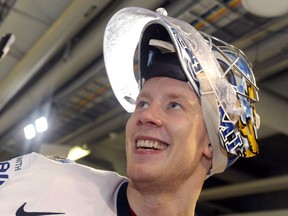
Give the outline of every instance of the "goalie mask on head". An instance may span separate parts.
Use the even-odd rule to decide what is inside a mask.
[[[241,51],[231,45],[204,33],[199,32],[187,23],[146,9],[133,7],[122,9],[112,17],[107,26],[104,38],[104,57],[107,73],[114,93],[123,107],[130,113],[134,110],[134,102],[144,81],[155,76],[165,76],[188,82],[193,88],[199,97],[206,126],[213,150],[212,166],[209,175],[222,172],[228,167],[239,157],[252,157],[258,153],[257,134],[257,129],[260,123],[254,104],[258,99],[257,88],[251,66]],[[136,46],[138,51],[136,64],[133,62]],[[120,81],[118,77],[125,77],[124,81]],[[140,68],[140,74],[136,67]],[[139,85],[136,83],[140,80]]]

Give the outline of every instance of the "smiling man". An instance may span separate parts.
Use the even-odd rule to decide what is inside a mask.
[[[123,108],[132,113],[126,127],[127,177],[120,176],[114,172],[93,169],[62,158],[49,158],[33,153],[0,163],[0,215],[15,215],[20,216],[29,215],[112,216],[116,215],[125,216],[194,216],[196,204],[204,182],[210,176],[222,172],[240,157],[252,157],[258,154],[257,133],[259,119],[254,105],[258,100],[258,91],[250,63],[240,50],[212,36],[199,32],[187,23],[167,16],[164,9],[160,9],[155,12],[141,8],[132,8],[121,9],[110,20],[105,31],[104,44],[104,57],[106,69],[113,91]]]
[[[194,211],[196,201],[203,183],[211,166],[212,150],[209,146],[209,140],[203,118],[199,99],[191,87],[188,83],[171,78],[163,77],[156,77],[148,80],[144,85],[140,93],[136,103],[136,109],[129,120],[127,124],[126,132],[127,142],[126,142],[128,173],[130,180],[128,187],[128,197],[129,203],[138,215],[191,215]]]
[[[242,52],[231,45],[204,33],[199,32],[187,23],[167,16],[165,9],[158,9],[157,13],[140,8],[126,8],[117,13],[110,21],[105,31],[104,50],[105,64],[113,91],[120,103],[127,111],[132,113],[126,127],[126,146],[128,183],[127,190],[128,205],[132,215],[142,216],[147,215],[165,215],[190,216],[195,214],[195,207],[205,179],[214,174],[222,172],[240,157],[252,157],[258,153],[257,137],[256,132],[259,125],[259,119],[254,105],[258,100],[257,88],[251,66]],[[125,80],[119,78],[120,74]]]

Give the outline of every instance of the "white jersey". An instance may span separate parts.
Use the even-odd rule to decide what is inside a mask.
[[[98,170],[66,160],[60,161],[55,161],[36,153],[33,153],[0,163],[0,216],[31,216],[54,215],[77,216],[107,216],[119,214],[119,206],[126,202],[125,208],[127,208],[127,197],[126,197],[127,178],[120,176],[114,172]],[[123,196],[119,198],[121,190]],[[120,189],[125,185],[125,189]]]

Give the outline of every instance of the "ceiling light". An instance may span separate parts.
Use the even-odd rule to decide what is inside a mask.
[[[90,150],[85,149],[78,146],[75,146],[71,148],[68,154],[68,159],[76,161],[77,160],[86,156],[90,154]]]
[[[48,129],[48,125],[47,120],[45,117],[41,117],[35,120],[36,131],[39,133],[46,131]]]
[[[286,0],[273,0],[275,1],[269,0],[242,0],[242,4],[245,9],[249,12],[257,16],[264,17],[275,17],[283,15],[288,13],[288,1]]]
[[[33,124],[30,124],[26,126],[25,125],[24,130],[25,137],[28,141],[29,140],[35,137],[36,136],[36,132],[35,128]]]

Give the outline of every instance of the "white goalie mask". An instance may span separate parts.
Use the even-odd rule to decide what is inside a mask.
[[[251,157],[258,154],[257,133],[260,123],[255,107],[258,97],[257,88],[251,65],[241,51],[231,45],[204,33],[197,31],[194,27],[183,21],[142,8],[131,7],[122,9],[111,18],[106,28],[104,38],[104,58],[106,69],[111,86],[116,97],[125,110],[129,112],[134,112],[136,99],[142,86],[142,82],[149,78],[149,70],[156,71],[150,67],[164,67],[162,57],[169,58],[168,65],[160,76],[166,76],[189,82],[201,100],[201,105],[205,123],[213,150],[212,166],[209,175],[222,172],[228,167],[239,157]],[[153,60],[156,64],[152,64]]]

